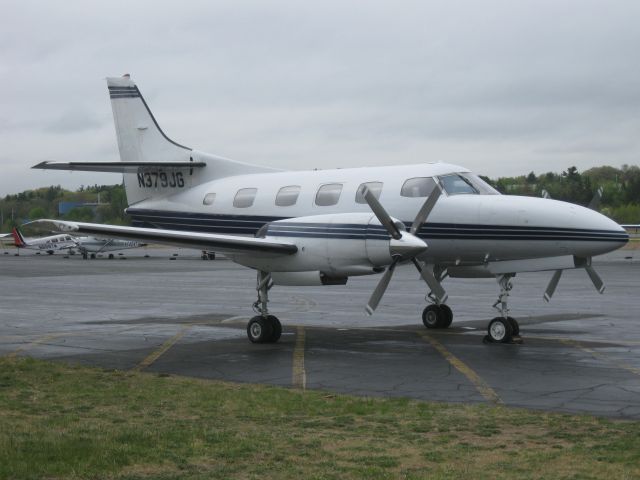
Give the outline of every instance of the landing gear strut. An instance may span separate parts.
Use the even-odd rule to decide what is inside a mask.
[[[447,276],[447,270],[438,266],[432,266],[433,276],[435,281],[434,285],[428,284],[432,289],[425,298],[430,304],[423,310],[422,317],[423,323],[427,329],[442,329],[447,328],[452,324],[453,314],[451,308],[443,302],[447,300],[447,293],[441,288],[441,283]],[[423,269],[429,267],[423,265]]]
[[[513,317],[509,316],[508,299],[509,293],[513,287],[512,279],[515,274],[505,274],[496,276],[500,289],[500,293],[497,300],[493,306],[499,311],[501,316],[495,318],[490,321],[487,331],[486,341],[494,343],[522,343],[519,333],[519,324]]]
[[[253,307],[254,311],[259,314],[253,317],[249,322],[247,326],[247,333],[249,340],[253,343],[274,343],[278,341],[281,336],[282,330],[282,326],[278,318],[268,313],[268,292],[273,286],[271,276],[268,272],[258,271],[257,278],[257,286],[258,298]]]

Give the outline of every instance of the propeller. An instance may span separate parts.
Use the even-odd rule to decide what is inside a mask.
[[[437,182],[433,181],[434,187],[414,219],[410,231],[399,227],[390,216],[372,192],[365,187],[363,197],[376,217],[385,228],[391,237],[389,248],[393,260],[383,275],[371,296],[365,309],[369,316],[373,314],[386,290],[396,267],[400,261],[411,260],[430,289],[440,302],[444,302],[448,296],[439,282],[435,277],[416,257],[428,248],[427,244],[415,235],[425,222],[443,191]]]
[[[604,282],[595,270],[590,264],[590,259],[586,259],[586,263],[583,267],[587,273],[598,293],[603,294],[605,289]],[[543,297],[546,302],[549,302],[555,291],[563,271],[561,269],[555,271],[544,293]]]

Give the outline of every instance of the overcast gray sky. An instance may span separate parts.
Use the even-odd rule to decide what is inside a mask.
[[[296,169],[415,163],[439,160],[459,164],[491,177],[561,170],[575,164],[581,171],[600,164],[640,163],[640,2],[636,0],[434,1],[184,1],[180,2],[88,1],[41,2],[0,0],[0,195],[57,183],[73,189],[82,184],[118,184],[119,175],[33,171],[29,167],[43,160],[74,161],[108,161],[119,160],[105,78],[130,72],[166,133],[176,141],[201,150],[252,163]]]

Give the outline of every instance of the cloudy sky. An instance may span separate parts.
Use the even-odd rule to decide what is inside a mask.
[[[575,164],[581,171],[595,165],[640,164],[640,4],[637,0],[433,1],[245,1],[121,2],[0,0],[0,195],[52,184],[75,188],[81,184],[118,184],[119,175],[33,171],[29,167],[43,160],[74,161],[118,161],[118,152],[104,77],[131,73],[167,135],[182,144],[242,161],[278,167],[300,169],[414,163],[439,160],[463,165],[481,174],[493,176],[562,170]]]

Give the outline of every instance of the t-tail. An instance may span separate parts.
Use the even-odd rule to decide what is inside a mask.
[[[42,162],[32,168],[105,172],[123,172],[128,204],[133,205],[146,200],[157,200],[180,192],[209,181],[228,176],[275,171],[274,169],[238,162],[202,152],[191,148],[171,139],[161,128],[135,82],[127,74],[123,76],[107,78],[107,84],[112,107],[120,158],[120,162]]]
[[[13,227],[12,234],[14,239],[14,243],[17,248],[23,248],[27,246],[29,246],[28,245],[24,237],[17,227]]]

